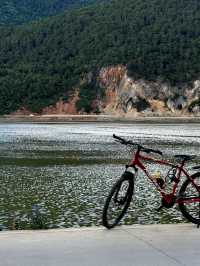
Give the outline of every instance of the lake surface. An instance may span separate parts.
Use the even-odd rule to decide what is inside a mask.
[[[200,140],[200,124],[148,124],[116,123],[69,123],[67,124],[0,124],[0,227],[4,229],[26,229],[35,228],[42,223],[41,227],[48,228],[74,227],[100,225],[103,205],[106,198],[114,182],[124,172],[124,166],[131,157],[130,151],[122,145],[113,142],[112,133],[125,137],[148,147],[162,150],[166,158],[171,159],[174,154],[194,154],[198,156],[188,167],[199,162]],[[140,173],[137,178],[134,197],[127,216],[123,222],[127,224],[138,223],[161,223],[184,222],[182,216],[177,207],[159,212],[155,210],[160,204],[160,199],[151,184]],[[157,166],[148,165],[150,171],[162,170]],[[166,173],[167,169],[163,169],[162,174]]]

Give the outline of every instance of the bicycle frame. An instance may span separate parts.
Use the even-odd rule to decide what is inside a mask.
[[[194,186],[199,192],[200,194],[200,187],[197,185],[195,183],[191,176],[190,176],[184,168],[185,163],[184,159],[181,164],[176,165],[168,161],[163,160],[159,160],[151,157],[141,155],[139,150],[137,150],[133,158],[130,163],[127,167],[133,167],[133,168],[138,170],[138,168],[141,169],[148,178],[154,185],[161,195],[168,202],[172,201],[172,197],[175,197],[178,185],[181,179],[181,175],[184,174],[187,178],[191,180],[191,182]],[[162,189],[156,181],[154,177],[150,175],[142,161],[145,161],[152,162],[155,164],[163,165],[175,168],[177,169],[176,181],[174,183],[172,187],[172,192],[169,194],[166,193],[165,189]],[[176,199],[176,203],[180,203],[187,202],[189,201],[186,199]],[[200,202],[200,200],[196,198],[192,198],[194,199],[190,199],[190,202]]]

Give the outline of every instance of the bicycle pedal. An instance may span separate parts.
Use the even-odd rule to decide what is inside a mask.
[[[164,206],[162,204],[160,207],[155,210],[158,211],[158,212],[164,208]]]

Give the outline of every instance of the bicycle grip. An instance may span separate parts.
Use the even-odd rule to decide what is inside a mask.
[[[120,142],[122,144],[127,145],[128,143],[129,142],[124,139],[120,137],[115,135],[116,134],[113,134],[113,138],[114,138]]]
[[[122,138],[114,134],[113,133],[113,138],[117,139],[124,142],[125,140]]]

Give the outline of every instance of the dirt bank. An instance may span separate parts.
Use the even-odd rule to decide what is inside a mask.
[[[79,122],[122,122],[145,123],[196,123],[200,123],[200,116],[183,116],[179,117],[175,116],[165,117],[144,117],[140,116],[136,117],[121,116],[107,115],[40,115],[42,116],[36,115],[27,115],[29,116],[21,115],[7,115],[3,116],[0,116],[0,123],[35,123],[56,123]]]

